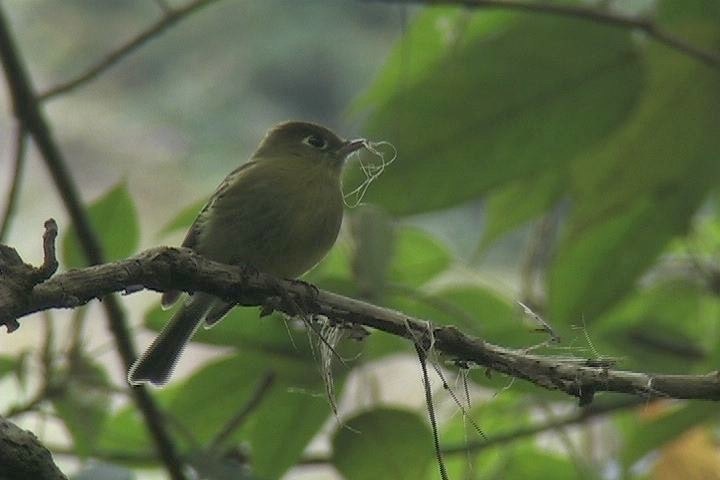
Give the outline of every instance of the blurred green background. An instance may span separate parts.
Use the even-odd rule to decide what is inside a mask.
[[[549,15],[356,1],[218,1],[169,29],[93,81],[46,103],[46,112],[110,257],[123,258],[149,246],[178,243],[198,208],[228,171],[248,158],[267,127],[286,119],[318,120],[344,135],[391,141],[399,156],[369,188],[363,206],[348,210],[341,238],[327,259],[305,278],[321,287],[395,308],[509,347],[525,348],[547,340],[515,302],[527,303],[553,326],[563,340],[536,352],[617,361],[619,368],[644,372],[703,374],[717,368],[720,318],[720,71],[629,29]],[[418,366],[407,342],[376,332],[361,344],[344,340],[338,349],[349,361],[332,369],[340,407],[337,419],[331,410],[318,356],[301,324],[274,317],[258,321],[256,309],[238,309],[217,328],[199,333],[169,388],[154,393],[172,421],[169,426],[184,457],[206,478],[437,479]],[[574,399],[476,368],[465,371],[438,359],[455,395],[489,439],[510,435],[488,448],[436,375],[432,380],[451,479],[601,478],[606,479],[720,479],[717,407],[703,402],[652,402],[531,436],[528,426],[562,421],[577,412]],[[97,306],[27,319],[17,334],[0,336],[1,413],[41,436],[73,479],[164,478],[139,415],[129,402],[123,376]],[[161,1],[6,0],[2,3],[39,92],[77,74],[162,15]],[[63,268],[84,265],[71,227],[37,152],[30,148],[15,217],[5,243],[16,247],[26,261],[38,263],[42,221],[51,216],[59,219]],[[715,0],[561,2],[654,18],[658,26],[707,51],[720,52],[720,3]],[[157,295],[143,293],[122,298],[142,346],[169,316],[159,309]],[[0,119],[0,199],[9,188],[14,124],[6,95]],[[218,446],[212,440],[269,377],[274,381],[248,419]],[[17,412],[49,379],[64,386],[60,393]],[[344,178],[348,191],[363,179],[355,164]],[[597,395],[600,407],[618,401],[618,395]]]

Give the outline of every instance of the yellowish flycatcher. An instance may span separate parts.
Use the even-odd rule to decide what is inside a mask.
[[[296,278],[315,266],[327,253],[336,240],[343,217],[343,202],[340,177],[346,156],[364,146],[364,140],[344,140],[325,127],[306,122],[287,122],[275,126],[266,135],[249,161],[233,171],[227,176],[201,211],[188,232],[182,246],[192,249],[210,259],[227,264],[249,264],[261,271],[283,278]],[[151,345],[129,370],[128,379],[131,384],[150,383],[163,386],[168,380],[180,354],[200,324],[212,326],[234,306],[208,293],[197,292],[189,296],[182,307],[171,319]],[[168,307],[178,300],[182,292],[170,291],[162,295],[162,306]]]

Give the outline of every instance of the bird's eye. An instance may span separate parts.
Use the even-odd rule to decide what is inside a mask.
[[[303,139],[303,143],[304,143],[314,148],[320,149],[324,149],[327,147],[328,143],[326,139],[320,136],[312,134],[308,136]]]

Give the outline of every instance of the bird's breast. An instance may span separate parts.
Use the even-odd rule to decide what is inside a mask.
[[[216,260],[232,264],[249,262],[259,269],[281,277],[293,278],[301,275],[318,263],[326,254],[335,242],[342,222],[343,206],[339,180],[326,175],[308,175],[274,175],[249,181],[245,178],[228,190],[223,197],[218,199],[210,212],[198,245],[198,251]]]

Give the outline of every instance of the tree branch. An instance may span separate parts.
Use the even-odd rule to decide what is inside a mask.
[[[581,405],[589,404],[596,392],[613,392],[630,394],[646,398],[663,398],[720,400],[720,374],[715,372],[704,375],[671,375],[624,371],[611,368],[611,364],[577,358],[536,355],[523,350],[505,348],[465,334],[453,326],[441,326],[388,309],[323,290],[316,291],[296,282],[279,280],[252,269],[225,265],[211,261],[185,248],[160,247],[148,250],[125,260],[59,274],[29,290],[0,290],[0,324],[11,325],[24,315],[52,308],[74,308],[116,291],[137,291],[140,287],[157,291],[175,290],[208,292],[241,305],[259,305],[272,308],[293,315],[297,305],[305,305],[306,313],[324,316],[335,324],[364,325],[431,347],[455,360],[529,381],[543,388],[561,391],[580,399]],[[287,301],[277,296],[277,284],[287,291]]]
[[[163,17],[128,41],[107,54],[106,56],[83,72],[68,80],[52,87],[38,96],[38,101],[45,101],[57,96],[68,92],[96,78],[108,69],[133,52],[184,18],[217,0],[195,0],[179,8],[173,9],[163,2],[158,1],[158,5],[163,9]]]
[[[471,8],[502,9],[554,15],[574,18],[643,31],[652,39],[714,68],[720,68],[720,53],[706,50],[690,43],[686,40],[660,28],[655,22],[648,18],[638,17],[629,17],[610,11],[600,10],[596,8],[579,5],[519,0],[364,0],[372,2],[395,3],[417,3],[429,5],[457,5]]]
[[[65,160],[54,138],[49,125],[40,109],[31,81],[9,28],[9,25],[0,4],[0,55],[10,93],[14,114],[22,126],[32,138],[48,168],[78,233],[79,242],[90,264],[103,264],[104,257],[100,243],[91,225],[75,184],[67,168]],[[155,402],[144,387],[136,387],[131,389],[136,404],[143,415],[148,429],[164,464],[174,480],[184,480],[185,476],[181,469],[181,464],[172,441],[164,426],[161,414]],[[109,295],[103,299],[103,307],[107,313],[108,325],[113,335],[117,349],[126,368],[134,361],[136,355],[124,314],[115,296]],[[0,283],[0,294],[22,291],[21,283],[11,282],[6,289]],[[10,320],[7,324],[9,330],[17,325]],[[24,271],[20,265],[16,265],[15,273]],[[0,251],[0,256],[11,255],[6,251]]]
[[[4,480],[21,480],[32,479],[55,480],[66,480],[65,476],[56,466],[50,453],[32,433],[21,429],[7,420],[0,417],[0,477]]]

